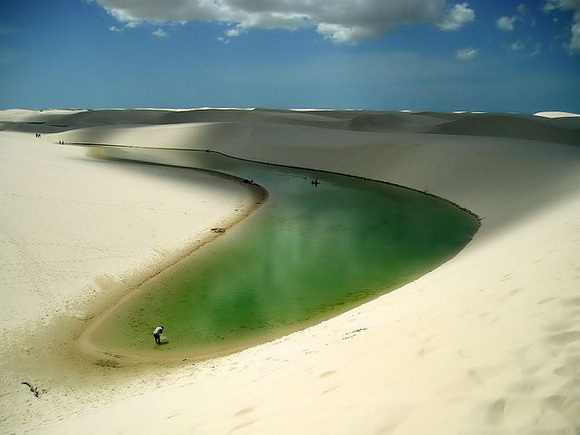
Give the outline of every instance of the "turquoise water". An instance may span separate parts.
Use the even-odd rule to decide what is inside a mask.
[[[198,251],[192,257],[155,278],[135,297],[112,312],[92,335],[91,340],[102,350],[124,354],[148,352],[195,354],[200,355],[243,347],[314,324],[391,290],[429,271],[458,252],[472,237],[478,226],[477,220],[471,215],[442,200],[400,187],[338,175],[245,162],[212,153],[150,150],[146,151],[110,149],[107,153],[119,158],[138,159],[191,166],[201,166],[253,180],[271,193],[267,202],[253,215]],[[157,324],[164,324],[169,342],[166,346],[155,346],[151,332]],[[320,185],[311,184],[316,178]]]

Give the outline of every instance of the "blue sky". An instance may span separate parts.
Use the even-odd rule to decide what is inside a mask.
[[[450,111],[457,110],[532,113],[542,110],[580,111],[580,0],[479,0],[453,2],[440,0],[3,0],[0,6],[0,108],[223,107],[314,108],[393,110],[408,109]]]

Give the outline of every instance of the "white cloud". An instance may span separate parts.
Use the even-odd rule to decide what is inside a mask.
[[[254,28],[295,30],[302,28],[312,28],[327,39],[341,43],[355,43],[362,39],[381,36],[398,25],[421,23],[437,23],[442,30],[456,30],[466,23],[474,20],[475,14],[467,3],[449,5],[447,0],[280,0],[137,0],[97,0],[115,19],[124,24],[134,26],[144,22],[160,25],[167,22],[208,21],[225,23],[228,27],[225,33],[228,37],[238,36]]]
[[[463,3],[461,4],[456,4],[443,19],[439,26],[442,30],[456,30],[460,28],[467,23],[475,20],[475,14],[474,10],[469,7],[468,3]]]
[[[134,18],[123,10],[121,9],[111,9],[107,8],[107,11],[118,21],[125,24],[126,27],[133,28],[138,25],[140,20]]]
[[[247,32],[247,30],[243,25],[239,25],[235,27],[229,29],[224,33],[229,37],[237,37]]]
[[[530,57],[534,57],[541,53],[542,49],[541,43],[534,43],[531,39],[526,42],[519,40],[512,43],[508,47],[509,51],[525,56]]]
[[[528,13],[529,12],[529,8],[524,4],[519,4],[517,8],[517,12],[521,15],[524,15]]]
[[[543,8],[544,12],[550,12],[554,10],[560,9],[565,10],[580,10],[580,0],[547,0]]]
[[[478,52],[478,50],[476,49],[471,48],[468,48],[457,51],[456,56],[457,59],[461,60],[466,61],[474,59]]]
[[[542,52],[542,47],[541,43],[536,43],[533,48],[533,49],[529,54],[530,57],[532,57],[536,56]]]
[[[514,21],[515,21],[517,17],[516,16],[510,17],[505,16],[500,18],[496,21],[496,23],[497,27],[502,30],[507,31],[513,31],[514,29]]]
[[[113,32],[123,32],[123,29],[115,26],[111,26],[110,28],[109,26],[109,30]]]
[[[159,28],[158,29],[152,32],[152,35],[162,38],[166,37],[168,36],[166,32],[163,29]]]
[[[339,43],[353,43],[359,40],[373,37],[378,35],[374,34],[372,29],[356,26],[348,27],[338,24],[319,23],[317,27],[317,32],[329,39]]]
[[[573,16],[570,31],[571,34],[569,43],[567,44],[567,48],[571,53],[580,54],[580,0],[547,0],[543,8],[544,12],[549,13],[557,10],[573,12]]]
[[[574,22],[571,28],[572,35],[571,40],[569,45],[569,49],[573,52],[578,53],[580,53],[580,19],[575,22]]]

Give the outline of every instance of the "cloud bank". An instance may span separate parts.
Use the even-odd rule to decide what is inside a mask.
[[[131,28],[144,22],[159,25],[170,22],[207,21],[224,23],[227,27],[225,33],[229,38],[239,36],[251,29],[281,29],[294,30],[304,28],[313,28],[327,39],[339,43],[355,43],[363,39],[379,37],[398,25],[420,23],[433,23],[443,30],[457,30],[467,23],[475,19],[475,12],[465,3],[451,5],[445,0],[315,0],[162,0],[97,0],[98,3],[120,22]]]

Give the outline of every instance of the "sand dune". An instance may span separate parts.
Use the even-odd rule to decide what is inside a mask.
[[[315,111],[288,111],[264,109],[240,110],[207,109],[179,110],[140,109],[130,110],[110,109],[106,110],[44,111],[4,110],[2,117],[2,128],[8,130],[14,129],[43,130],[50,132],[107,125],[167,125],[189,123],[240,123],[249,124],[270,123],[278,125],[298,125],[346,130],[386,132],[415,132],[462,135],[503,137],[540,140],[577,145],[580,126],[580,117],[573,114],[562,112],[540,112],[534,116],[507,114],[412,112],[342,111],[319,110]]]
[[[576,118],[487,114],[457,114],[345,111],[276,111],[261,109],[248,111],[206,109],[190,111],[161,110],[50,112],[0,111],[0,143],[4,155],[2,176],[3,211],[1,215],[3,274],[2,327],[22,329],[12,346],[3,345],[1,427],[8,431],[40,430],[45,433],[77,433],[90,428],[92,433],[289,433],[496,434],[549,433],[575,434],[580,426],[580,271],[576,257],[580,244],[580,148],[580,129]],[[209,149],[252,160],[332,171],[387,181],[438,195],[478,214],[483,224],[473,241],[456,258],[406,286],[315,327],[233,355],[201,363],[131,369],[92,366],[77,373],[83,362],[74,362],[72,342],[55,349],[45,331],[36,329],[43,316],[68,318],[77,329],[105,291],[101,289],[89,304],[86,295],[106,276],[120,283],[138,267],[161,267],[181,249],[180,238],[199,240],[218,220],[236,221],[236,208],[252,209],[252,194],[235,183],[180,169],[86,159],[79,149],[54,145],[59,141],[150,147]],[[37,399],[20,382],[29,379],[48,391]],[[92,226],[103,220],[117,223],[114,231]],[[49,365],[67,355],[60,370]],[[34,131],[55,132],[36,140]],[[138,228],[132,236],[125,232],[138,220]],[[87,256],[88,247],[97,249],[99,256]],[[184,213],[194,213],[194,219],[182,219]]]
[[[548,119],[536,116],[506,115],[499,114],[470,114],[424,131],[434,133],[476,136],[487,136],[533,140],[578,145],[578,140],[580,124],[580,118],[569,119],[572,117]]]

